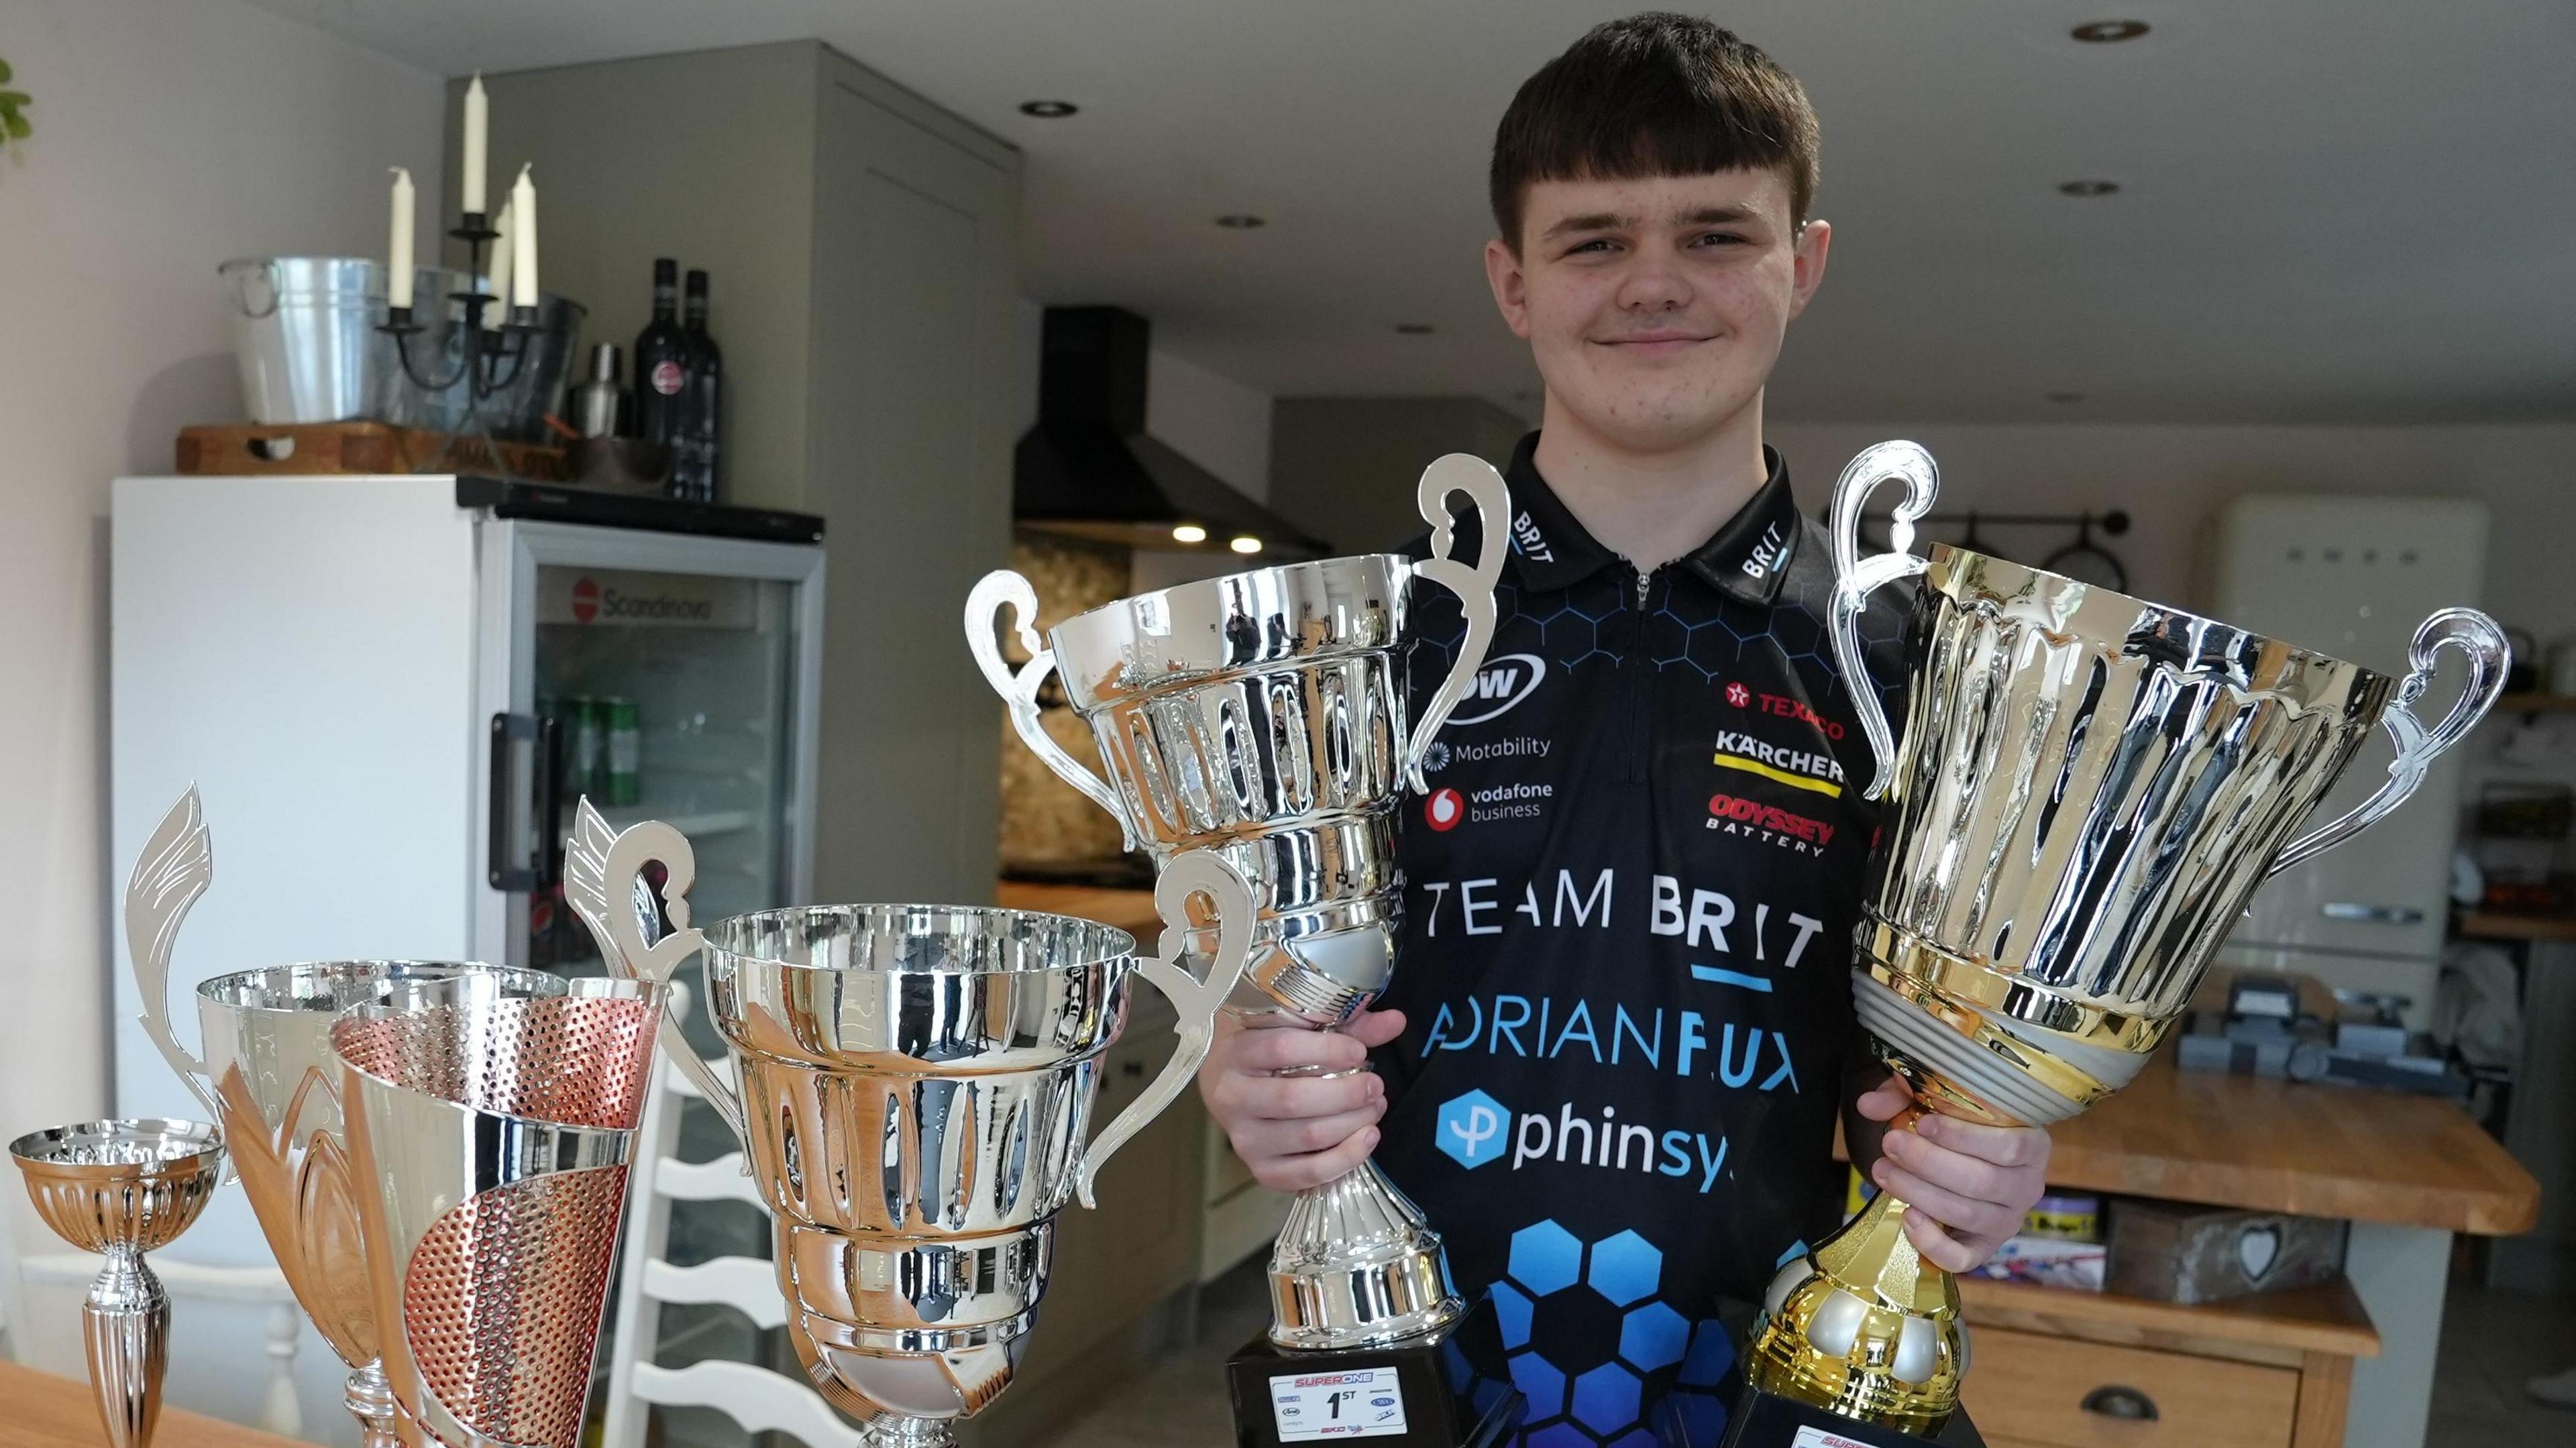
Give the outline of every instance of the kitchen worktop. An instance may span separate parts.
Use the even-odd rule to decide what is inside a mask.
[[[1136,935],[1142,948],[1150,952],[1156,947],[1162,926],[1152,890],[1029,883],[1005,880],[997,884],[996,903],[1002,907],[1074,916],[1111,925]]]

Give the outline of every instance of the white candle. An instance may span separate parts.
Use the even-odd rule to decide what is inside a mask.
[[[512,234],[516,223],[511,206],[506,199],[493,224],[498,236],[493,244],[486,291],[494,298],[483,313],[482,323],[485,328],[498,329],[506,319],[512,284],[514,253]]]
[[[514,255],[511,298],[512,305],[533,308],[538,305],[539,283],[537,252],[537,200],[531,174],[532,166],[524,165],[513,187],[507,208],[513,215],[511,239]]]
[[[486,209],[486,178],[488,139],[488,115],[487,98],[478,73],[473,76],[464,98],[461,211],[468,214],[483,214]]]
[[[415,187],[406,168],[394,167],[390,199],[390,235],[388,265],[388,299],[390,307],[404,309],[412,307],[414,296]]]

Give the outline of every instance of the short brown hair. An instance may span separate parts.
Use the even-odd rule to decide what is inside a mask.
[[[1820,139],[1817,118],[1799,82],[1756,46],[1705,19],[1668,12],[1649,12],[1597,25],[1523,83],[1498,126],[1489,176],[1491,207],[1504,242],[1518,252],[1527,187],[1539,180],[1622,179],[1778,168],[1789,174],[1793,223],[1803,223],[1816,188]]]

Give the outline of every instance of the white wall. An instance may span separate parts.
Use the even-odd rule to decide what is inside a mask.
[[[105,518],[108,479],[121,472],[168,472],[179,426],[241,419],[217,263],[241,255],[382,252],[388,165],[412,168],[426,219],[437,215],[442,97],[438,79],[233,0],[0,0],[0,46],[31,103],[32,138],[0,155],[0,620],[0,880],[6,880],[9,927],[0,942],[0,1134],[103,1113],[108,1104],[105,1007],[109,881],[125,864],[104,859]],[[22,1252],[55,1249],[12,1187],[12,1228]],[[419,254],[436,256],[424,228]]]

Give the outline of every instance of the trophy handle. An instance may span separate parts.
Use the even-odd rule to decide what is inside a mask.
[[[694,852],[683,833],[659,820],[643,821],[621,832],[613,831],[585,794],[577,804],[573,831],[566,844],[563,895],[590,932],[612,974],[668,987],[674,972],[703,947],[703,933],[689,925],[690,907],[684,895],[694,882]],[[674,992],[660,993],[664,1025],[658,1040],[739,1142],[748,1145],[744,1114],[738,1091],[681,1036]],[[646,938],[657,916],[651,887],[641,878],[644,866],[657,860],[665,867],[661,912],[668,915],[673,929],[658,939]]]
[[[1488,462],[1468,454],[1454,453],[1439,458],[1424,471],[1418,486],[1418,510],[1432,529],[1431,557],[1413,563],[1413,575],[1439,584],[1458,597],[1465,619],[1465,632],[1447,677],[1411,727],[1404,764],[1407,780],[1416,793],[1428,792],[1422,764],[1430,744],[1481,670],[1496,627],[1497,607],[1493,596],[1508,545],[1511,506],[1506,483]],[[1447,504],[1452,492],[1469,497],[1479,522],[1480,556],[1473,566],[1449,557],[1455,526]]]
[[[1876,444],[1857,455],[1838,478],[1831,500],[1830,533],[1836,581],[1828,624],[1834,655],[1873,753],[1876,769],[1863,797],[1874,800],[1883,798],[1895,772],[1896,745],[1892,728],[1868,670],[1857,626],[1870,593],[1884,584],[1926,572],[1928,561],[1911,553],[1915,521],[1928,512],[1938,491],[1938,470],[1929,452],[1914,442],[1898,440]],[[1867,559],[1860,558],[1858,531],[1865,501],[1881,482],[1892,478],[1904,480],[1908,495],[1897,505],[1890,531],[1891,550]]]
[[[2397,749],[2386,779],[2372,795],[2350,811],[2290,844],[2275,860],[2266,875],[2275,875],[2347,840],[2398,808],[2415,792],[2432,762],[2466,735],[2483,718],[2502,691],[2511,660],[2511,646],[2499,624],[2481,611],[2456,607],[2436,611],[2416,630],[2410,650],[2410,669],[2381,720]],[[2438,668],[2438,653],[2448,646],[2468,657],[2471,673],[2467,687],[2429,734],[2413,710]]]
[[[217,1122],[225,1119],[212,1088],[205,1063],[178,1044],[169,1016],[167,996],[169,963],[181,923],[211,882],[211,838],[202,823],[200,799],[193,783],[164,817],[146,843],[129,878],[123,904],[131,967],[143,1007],[137,1020],[166,1061]]]
[[[1037,604],[1033,584],[1013,570],[1000,569],[983,576],[969,593],[964,619],[970,650],[989,684],[1005,702],[1014,727],[1022,742],[1058,776],[1108,811],[1121,824],[1124,851],[1138,849],[1138,833],[1122,798],[1111,786],[1061,747],[1042,727],[1037,692],[1057,662],[1035,627]],[[1005,602],[1014,610],[1012,625],[1031,658],[1015,674],[1001,656],[995,622]]]
[[[1158,1078],[1088,1144],[1076,1182],[1078,1197],[1086,1208],[1096,1207],[1094,1190],[1099,1171],[1117,1149],[1151,1123],[1194,1078],[1212,1044],[1217,1011],[1237,986],[1251,951],[1258,916],[1250,889],[1232,865],[1210,850],[1194,849],[1180,853],[1162,867],[1156,886],[1157,907],[1165,926],[1156,956],[1138,961],[1136,970],[1168,997],[1177,1009],[1179,1046]],[[1211,898],[1219,927],[1219,941],[1205,980],[1199,979],[1178,962],[1192,929],[1186,902],[1199,893]]]

